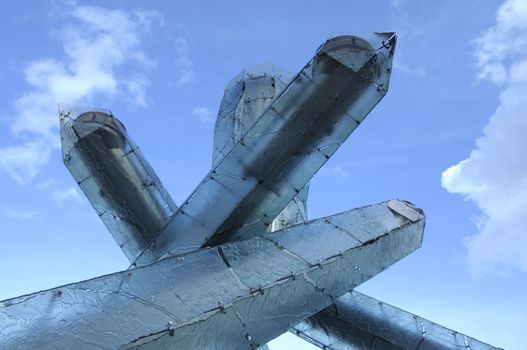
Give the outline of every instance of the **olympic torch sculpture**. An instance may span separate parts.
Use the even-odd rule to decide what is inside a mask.
[[[128,270],[0,302],[0,349],[257,349],[288,330],[324,349],[495,349],[490,346],[353,291],[356,287],[421,246],[425,221],[423,211],[406,201],[392,200],[319,219],[308,220],[306,206],[310,180],[387,92],[396,40],[395,33],[376,33],[368,36],[339,36],[326,41],[302,70],[292,78],[273,65],[244,70],[227,85],[215,126],[212,168],[184,203],[177,207],[121,122],[108,111],[92,110],[76,114],[65,110],[60,112],[62,146],[64,162],[96,211],[131,263]]]

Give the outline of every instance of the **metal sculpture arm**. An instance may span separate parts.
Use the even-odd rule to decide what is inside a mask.
[[[171,253],[179,254],[197,249],[202,246],[213,245],[262,233],[362,121],[387,91],[396,36],[392,33],[374,34],[369,41],[353,36],[344,36],[330,39],[317,52],[315,56],[306,66],[269,105],[254,124],[234,146],[230,148],[185,202],[181,206],[171,222],[137,261],[138,265],[151,262],[151,257]]]
[[[60,110],[60,121],[63,161],[103,222],[129,260],[133,262],[149,244],[166,227],[178,208],[152,168],[137,146],[129,136],[123,124],[109,112],[102,110],[86,111],[76,115],[73,111]]]
[[[216,124],[212,170],[180,208],[176,206],[120,122],[108,112],[61,113],[61,131],[64,161],[103,221],[129,259],[141,267],[0,302],[0,347],[11,349],[192,349],[255,349],[292,327],[298,335],[326,349],[406,348],[411,349],[453,349],[462,340],[474,349],[488,349],[475,340],[455,333],[449,338],[449,330],[355,292],[341,296],[421,246],[425,215],[409,203],[395,200],[308,222],[306,207],[309,180],[387,92],[396,37],[393,33],[378,33],[368,37],[342,36],[331,39],[322,45],[305,68],[290,81],[273,66],[271,74],[245,71],[227,86]],[[427,337],[414,326],[417,321],[425,328]]]
[[[452,330],[430,321],[355,291],[353,291],[337,299],[334,305],[305,320],[291,329],[293,333],[322,349],[333,350],[368,350],[372,349],[393,350],[407,349],[412,350],[499,350],[499,349],[468,336]]]
[[[183,256],[166,258],[150,265],[44,291],[0,302],[0,348],[13,350],[40,349],[46,350],[97,349],[252,349],[265,344],[305,318],[332,304],[333,300],[367,280],[421,246],[424,226],[424,217],[421,212],[405,202],[390,201],[298,225],[276,232],[193,252]]]

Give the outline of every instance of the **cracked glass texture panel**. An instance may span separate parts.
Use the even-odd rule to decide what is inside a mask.
[[[355,291],[353,291],[337,299],[334,305],[307,319],[291,329],[293,333],[321,348],[331,350],[399,350],[403,349],[412,350],[497,350],[497,348],[395,307]]]
[[[379,218],[379,227],[383,226],[380,221],[389,220],[397,223],[390,232],[372,231],[370,239],[363,245],[349,235],[348,249],[327,249],[316,264],[310,263],[310,257],[299,248],[320,244],[332,236],[327,233],[337,228],[310,231],[315,238],[284,247],[279,244],[282,235],[294,235],[306,229],[309,224],[302,224],[262,236],[197,251],[181,256],[163,259],[153,264],[0,302],[0,347],[11,349],[195,349],[214,349],[218,348],[251,349],[263,345],[304,319],[331,305],[337,296],[342,295],[419,247],[422,240],[424,225],[424,216],[418,212],[419,220],[411,221],[388,209],[390,216]],[[357,260],[369,266],[370,274],[364,274],[354,266]],[[336,215],[342,220],[351,215],[352,211]],[[387,207],[388,203],[371,206],[373,216],[378,206]],[[256,259],[262,264],[253,263],[251,256],[257,251]],[[321,220],[331,220],[331,217],[312,221],[316,225]],[[274,273],[261,273],[264,269]]]
[[[173,216],[177,207],[158,177],[141,152],[130,137],[121,122],[110,113],[102,110],[89,110],[78,113],[68,110],[60,110],[60,119],[63,161],[99,216],[129,260],[133,261],[165,227]]]
[[[182,205],[171,222],[148,249],[151,254],[160,256],[169,252],[180,254],[205,246],[218,244],[234,239],[245,238],[262,233],[301,190],[386,93],[388,85],[395,42],[395,35],[387,33],[374,36],[369,42],[371,46],[358,45],[354,36],[344,36],[330,39],[319,49],[314,57],[271,102],[257,120],[223,157]],[[355,59],[344,60],[342,55],[357,55],[368,56],[361,67],[346,65]],[[138,265],[152,262],[146,254],[136,261]],[[343,54],[335,54],[343,49]]]

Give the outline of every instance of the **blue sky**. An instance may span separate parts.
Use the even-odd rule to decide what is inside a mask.
[[[509,349],[522,349],[523,332],[527,325],[527,161],[525,157],[527,124],[527,1],[397,1],[366,2],[270,1],[251,4],[240,1],[185,3],[153,1],[88,1],[78,2],[44,1],[7,2],[0,4],[0,37],[3,47],[0,57],[0,227],[2,253],[0,257],[0,300],[127,268],[127,261],[61,162],[59,148],[57,103],[109,108],[125,125],[176,201],[180,204],[208,171],[211,162],[213,124],[226,83],[243,68],[270,61],[294,73],[306,63],[325,39],[336,34],[395,30],[399,34],[390,91],[359,128],[313,179],[308,203],[309,217],[315,218],[394,198],[408,199],[426,211],[427,223],[423,248],[360,287],[360,291],[490,343]],[[310,349],[290,336],[272,342],[272,349]]]

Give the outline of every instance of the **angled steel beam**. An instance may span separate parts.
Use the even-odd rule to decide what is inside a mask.
[[[299,322],[332,304],[333,300],[380,272],[421,245],[425,218],[419,210],[405,202],[390,201],[298,225],[280,231],[193,252],[183,256],[166,258],[150,265],[44,291],[0,302],[0,349],[40,349],[44,350],[79,349],[252,349],[265,344]]]
[[[272,102],[275,97],[281,94],[291,81],[293,76],[274,64],[264,64],[257,66],[245,68],[226,85],[214,128],[213,153],[213,168],[222,160],[229,150],[233,148],[256,122],[258,118]],[[309,188],[309,182],[299,192],[270,224],[267,230],[274,231],[302,222],[307,222],[307,211],[306,204]]]
[[[354,36],[342,36],[331,39],[321,46],[312,60],[272,102],[254,124],[233,147],[228,146],[223,157],[182,205],[173,219],[136,261],[136,265],[147,264],[168,253],[181,254],[205,246],[220,244],[233,239],[246,238],[263,232],[360,123],[387,92],[396,37],[393,33],[380,33],[365,39]]]
[[[331,350],[489,350],[499,350],[497,348],[455,331],[355,291],[353,291],[337,299],[335,304],[308,318],[291,329],[293,333],[322,349]]]
[[[139,149],[130,137],[122,123],[109,112],[104,110],[88,111],[78,114],[68,110],[60,110],[60,121],[63,161],[103,222],[130,261],[134,261],[148,245],[167,225],[178,208]]]

